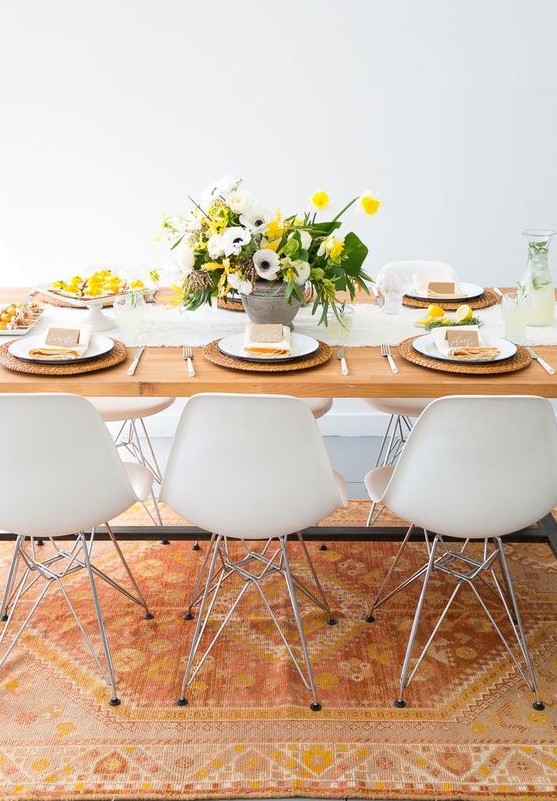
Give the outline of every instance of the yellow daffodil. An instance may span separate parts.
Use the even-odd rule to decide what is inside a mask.
[[[170,287],[171,293],[172,293],[165,305],[170,308],[173,308],[183,304],[184,302],[184,293],[183,288],[173,283]]]
[[[344,249],[344,241],[336,239],[331,243],[329,250],[329,255],[332,260],[338,260],[340,257]]]
[[[368,192],[363,192],[360,196],[358,200],[358,208],[366,214],[371,216],[377,212],[380,206],[380,201],[372,193]]]
[[[220,269],[224,268],[225,272],[227,272],[229,268],[230,262],[229,264],[229,259],[223,259],[222,264],[221,262],[211,261],[203,264],[203,269],[206,271],[220,270]]]
[[[130,284],[130,289],[139,289],[144,288],[144,281],[138,279],[133,281]]]
[[[284,229],[281,212],[280,208],[277,208],[274,219],[271,220],[266,224],[265,235],[268,240],[279,240],[282,236]]]
[[[329,206],[330,202],[330,196],[326,191],[322,190],[318,190],[313,194],[311,198],[311,202],[315,209],[320,210],[324,210]]]

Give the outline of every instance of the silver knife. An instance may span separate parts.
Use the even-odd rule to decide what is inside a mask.
[[[136,350],[132,361],[126,373],[130,376],[134,374],[145,348],[145,346],[139,346]]]
[[[551,375],[555,374],[555,369],[548,364],[545,360],[538,356],[538,354],[530,347],[526,345],[526,349],[533,359],[537,361],[542,368],[549,374]]]
[[[344,347],[340,347],[337,352],[337,357],[340,361],[341,371],[342,375],[347,376],[349,372],[345,357],[345,351]]]

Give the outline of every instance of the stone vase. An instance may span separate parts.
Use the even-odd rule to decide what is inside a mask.
[[[288,304],[285,299],[286,283],[281,281],[277,282],[262,280],[254,282],[253,291],[248,295],[240,294],[244,309],[252,322],[261,324],[274,323],[280,323],[293,329],[293,321],[301,305],[300,301],[294,298]]]

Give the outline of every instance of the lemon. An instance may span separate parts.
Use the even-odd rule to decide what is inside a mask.
[[[429,325],[435,318],[431,317],[429,315],[425,317],[418,320],[417,321],[417,325],[424,326]]]
[[[460,323],[465,322],[471,319],[473,315],[473,311],[469,305],[464,304],[459,306],[455,314],[455,322]]]
[[[427,315],[432,318],[443,317],[445,313],[443,309],[439,306],[435,304],[430,304],[427,309]]]

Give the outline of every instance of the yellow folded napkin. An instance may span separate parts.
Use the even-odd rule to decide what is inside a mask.
[[[249,355],[264,356],[286,356],[291,355],[290,330],[288,326],[284,326],[280,324],[248,324],[246,331],[244,349]]]
[[[440,353],[451,358],[467,360],[471,359],[485,361],[493,360],[500,353],[499,348],[487,345],[480,336],[478,326],[452,326],[448,328],[438,327],[431,330],[431,335],[434,343]],[[447,339],[448,332],[451,332],[452,342]],[[461,331],[460,342],[458,335]]]
[[[44,359],[66,359],[70,360],[82,357],[88,350],[92,334],[92,328],[89,324],[77,328],[51,327],[47,329],[41,342],[29,349],[29,356]]]
[[[458,289],[458,283],[455,278],[454,274],[428,273],[417,273],[412,275],[412,278],[416,294],[424,297],[435,298],[458,299],[466,297],[466,294]],[[429,284],[438,282],[454,284],[454,292],[439,292],[429,288]]]

